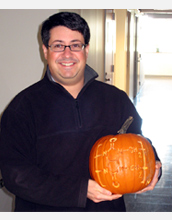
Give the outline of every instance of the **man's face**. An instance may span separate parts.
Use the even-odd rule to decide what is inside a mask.
[[[62,52],[53,52],[49,46],[48,50],[43,44],[43,50],[45,58],[46,59],[49,66],[50,71],[54,80],[62,85],[74,85],[84,80],[84,72],[87,58],[88,54],[89,46],[86,46],[86,48],[82,50],[77,52],[71,51],[69,47],[66,47],[64,51]],[[57,26],[50,30],[50,36],[49,45],[53,44],[51,43],[56,43],[64,45],[70,45],[76,43],[80,43],[85,44],[83,35],[77,31],[73,31],[63,26]]]

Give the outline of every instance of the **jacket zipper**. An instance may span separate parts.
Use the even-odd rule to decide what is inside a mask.
[[[77,98],[75,101],[76,105],[77,114],[78,118],[79,128],[81,128],[82,124],[81,120],[81,116],[79,106]]]

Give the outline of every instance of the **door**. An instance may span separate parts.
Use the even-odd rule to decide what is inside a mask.
[[[113,84],[114,69],[114,60],[116,44],[116,35],[115,37],[116,31],[115,14],[113,10],[114,9],[109,9],[105,10],[105,82],[109,84]]]

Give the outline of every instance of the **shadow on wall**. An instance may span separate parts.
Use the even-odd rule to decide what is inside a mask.
[[[38,28],[37,38],[39,46],[39,50],[40,58],[44,65],[44,66],[41,79],[43,79],[44,76],[47,68],[47,63],[44,57],[43,51],[42,48],[42,43],[41,32],[42,24],[40,24]]]

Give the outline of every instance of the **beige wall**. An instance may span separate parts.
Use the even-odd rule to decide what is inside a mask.
[[[127,93],[131,100],[133,100],[134,94],[134,72],[135,52],[135,40],[136,24],[135,17],[138,12],[138,11],[134,9],[130,10],[130,12],[126,9],[115,9],[116,25],[116,46],[115,63],[114,85],[123,90]]]
[[[125,9],[115,9],[116,27],[116,46],[115,65],[115,66],[114,85],[123,90],[126,91],[127,87],[126,81],[127,75],[127,25],[127,10]]]

